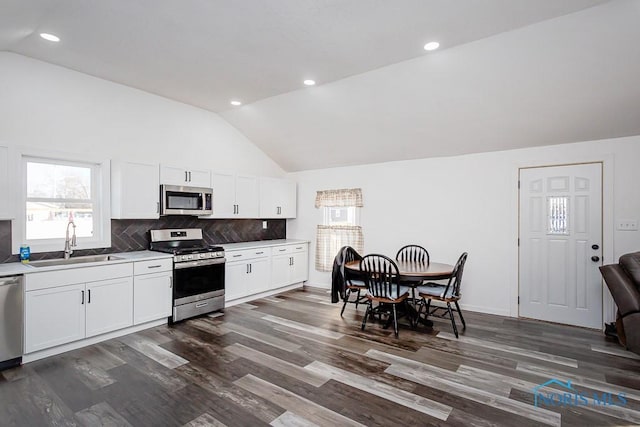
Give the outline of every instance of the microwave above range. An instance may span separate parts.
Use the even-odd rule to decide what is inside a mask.
[[[213,194],[213,190],[208,188],[167,185],[160,185],[160,214],[164,216],[169,215],[187,215],[198,216],[211,215],[213,212],[212,206]]]

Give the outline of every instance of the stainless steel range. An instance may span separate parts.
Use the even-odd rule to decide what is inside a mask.
[[[223,247],[207,245],[203,239],[201,229],[161,229],[163,230],[150,230],[151,238],[150,250],[174,254],[173,291],[173,315],[171,320],[174,322],[218,310],[224,309],[225,287],[225,255]]]

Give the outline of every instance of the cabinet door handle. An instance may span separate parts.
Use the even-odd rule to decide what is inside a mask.
[[[249,264],[249,273],[252,273],[252,264]]]
[[[157,202],[156,212],[159,213],[160,213],[160,209],[159,202]]]
[[[236,205],[237,209],[237,212],[235,213],[239,214],[239,204]]]
[[[91,291],[89,288],[88,293],[88,299],[87,303],[89,304],[91,301]]]
[[[188,172],[189,176],[189,182],[193,181],[192,180],[191,175],[191,171]]]
[[[173,288],[173,278],[171,275],[169,278],[169,287],[170,289]]]
[[[185,171],[185,182],[188,182],[188,171]]]
[[[246,267],[246,274],[250,273],[249,272],[249,264],[247,264]]]
[[[83,289],[81,292],[81,305],[84,305],[85,296],[85,292]]]

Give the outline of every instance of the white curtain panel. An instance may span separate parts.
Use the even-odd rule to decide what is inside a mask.
[[[362,230],[361,226],[333,226],[317,225],[316,253],[315,262],[316,270],[328,272],[332,270],[333,261],[340,248],[344,246],[352,246],[358,253],[363,253],[364,242]]]

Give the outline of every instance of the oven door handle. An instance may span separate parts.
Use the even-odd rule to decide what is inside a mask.
[[[174,264],[174,269],[176,270],[188,268],[198,267],[210,265],[224,264],[227,260],[224,258],[215,258],[217,259],[199,260],[191,261],[187,262],[177,263]]]

